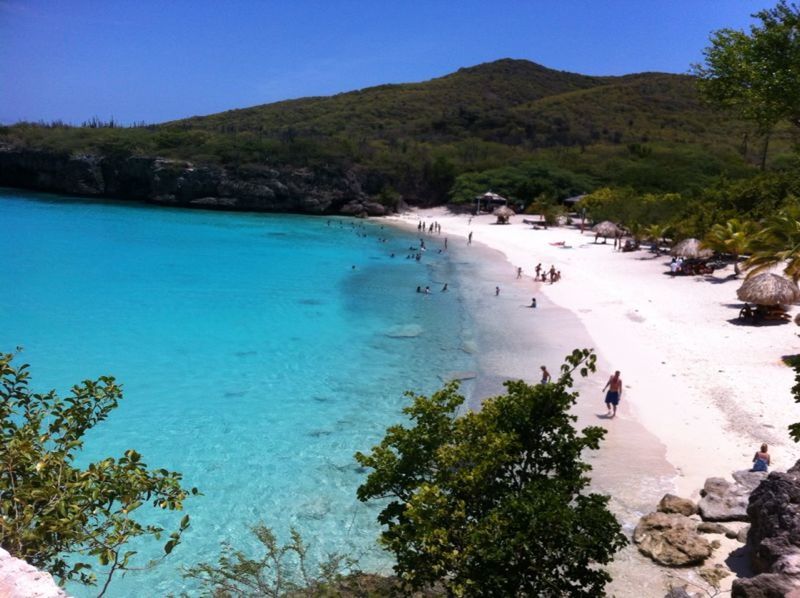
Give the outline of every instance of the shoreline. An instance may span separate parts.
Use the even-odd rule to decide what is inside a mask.
[[[584,459],[592,466],[590,491],[611,496],[609,508],[618,518],[626,535],[630,536],[640,517],[651,510],[664,493],[674,492],[675,471],[665,459],[665,447],[630,415],[630,406],[623,402],[612,427],[608,424],[601,390],[606,378],[605,374],[611,367],[575,314],[552,301],[541,292],[542,283],[532,283],[529,277],[516,279],[516,271],[503,252],[477,241],[467,248],[459,238],[456,248],[450,243],[457,281],[449,283],[451,290],[460,294],[472,316],[474,328],[462,342],[477,357],[475,374],[461,389],[466,399],[464,409],[478,409],[485,399],[504,393],[503,381],[520,378],[531,384],[538,383],[539,365],[545,365],[556,376],[565,356],[576,348],[594,348],[597,355],[597,372],[584,379],[576,377],[574,389],[581,394],[572,413],[577,417],[576,428],[600,425],[609,430],[599,450],[587,452]],[[649,595],[658,595],[664,585],[661,571],[631,544],[619,553],[609,568],[615,581],[606,588],[608,592],[620,598],[639,598],[644,587]],[[429,245],[444,243],[444,226],[442,235],[420,233]],[[631,450],[637,453],[637,462],[620,465]],[[413,223],[394,221],[393,225],[411,233]],[[537,309],[529,308],[532,295],[538,296]],[[501,295],[495,296],[495,286],[501,286]]]
[[[500,380],[513,377],[536,382],[539,361],[554,373],[567,353],[577,347],[592,347],[598,355],[598,372],[575,385],[581,396],[575,410],[578,426],[601,425],[609,431],[599,450],[586,456],[592,467],[592,489],[612,496],[611,506],[629,537],[640,516],[652,510],[666,491],[696,500],[706,478],[748,468],[752,454],[761,442],[769,443],[775,469],[785,469],[800,457],[800,448],[789,439],[787,424],[800,421],[800,408],[790,396],[795,372],[780,361],[783,355],[800,353],[800,341],[794,324],[755,327],[739,325],[736,320],[741,303],[734,295],[742,280],[731,279],[732,265],[708,277],[666,276],[668,256],[653,257],[648,251],[614,252],[612,244],[593,243],[595,235],[564,227],[534,230],[515,215],[508,226],[495,225],[493,216],[456,215],[443,208],[430,208],[381,219],[412,231],[419,221],[439,223],[450,243],[465,244],[470,231],[477,249],[499,251],[501,264],[476,275],[476,292],[465,289],[468,299],[496,329],[483,323],[479,374],[470,406],[475,408],[483,398],[497,394]],[[669,576],[631,545],[619,553],[609,569],[616,581],[608,586],[609,593],[622,597],[661,592]],[[601,389],[609,374],[618,368],[622,373],[624,388],[618,417],[606,420]],[[533,267],[540,261],[546,270],[552,263],[563,277],[555,284],[532,282]],[[497,310],[507,299],[520,309],[536,296],[537,309]],[[726,559],[725,548],[718,550],[707,564]],[[516,267],[523,267],[523,278],[516,280]],[[494,285],[501,286],[501,297],[494,297]]]

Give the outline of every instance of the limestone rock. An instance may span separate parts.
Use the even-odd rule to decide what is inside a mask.
[[[23,560],[12,557],[7,551],[0,549],[0,596],[7,598],[66,598],[67,594],[56,584],[50,574],[38,570]]]
[[[780,574],[764,573],[751,578],[738,579],[733,582],[731,594],[732,598],[800,598],[800,584],[794,583]]]
[[[735,581],[732,590],[732,596],[749,596],[762,597],[800,595],[800,461],[785,473],[772,471],[751,494],[747,512],[752,522],[747,537],[753,569],[759,574],[754,577]]]
[[[657,511],[667,513],[677,513],[687,516],[691,516],[697,512],[697,507],[693,501],[668,493],[663,496],[657,507]]]
[[[356,216],[365,214],[365,210],[363,204],[357,201],[351,201],[343,205],[339,210],[341,214],[348,215],[354,215]]]
[[[718,564],[712,567],[705,567],[700,569],[698,573],[705,580],[714,588],[719,589],[721,580],[731,575],[731,571],[720,564]]]
[[[672,587],[664,597],[665,598],[696,598],[697,594],[690,594],[687,589],[687,586],[683,586],[681,587]]]
[[[764,480],[767,478],[767,472],[755,472],[747,470],[740,470],[732,473],[732,476],[736,483],[745,488],[751,494],[760,484]]]
[[[386,207],[380,203],[368,201],[364,202],[363,206],[368,215],[373,216],[384,216],[387,212]]]
[[[696,532],[696,525],[694,521],[683,515],[671,513],[654,512],[642,517],[634,530],[633,539],[641,552],[660,564],[668,566],[684,566],[700,564],[712,554],[712,547],[710,543]]]
[[[50,150],[40,150],[0,144],[0,185],[39,190],[151,202],[162,205],[279,212],[338,213],[343,206],[353,204],[358,210],[349,213],[383,215],[386,211],[384,206],[375,202],[364,203],[367,197],[362,188],[363,173],[343,167],[321,165],[313,169],[288,166],[276,168],[260,165],[241,165],[236,167],[200,166],[185,161],[166,159],[153,156],[134,156],[121,152],[92,155],[71,155]]]
[[[708,478],[701,493],[703,497],[698,504],[698,509],[703,521],[748,521],[747,508],[750,494],[764,478],[766,474],[762,472],[741,471],[733,473],[736,483],[732,484],[722,478]]]
[[[732,531],[720,523],[714,522],[701,522],[697,527],[697,532],[705,534],[723,534],[727,535],[727,534]]]
[[[745,543],[747,542],[747,538],[749,531],[750,527],[749,525],[741,528],[738,532],[736,536],[737,541],[742,542],[740,543]]]
[[[722,494],[726,492],[730,486],[732,484],[723,478],[718,477],[706,478],[706,480],[703,488],[700,492],[702,498],[710,493],[715,494]]]

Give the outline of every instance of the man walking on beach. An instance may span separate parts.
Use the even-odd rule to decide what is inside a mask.
[[[622,388],[622,382],[620,374],[620,371],[616,371],[609,379],[603,388],[603,392],[608,388],[605,401],[608,411],[607,416],[613,418],[616,414],[618,404],[621,396]]]

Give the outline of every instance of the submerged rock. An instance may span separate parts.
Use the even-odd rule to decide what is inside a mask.
[[[409,324],[405,325],[399,325],[391,328],[384,334],[390,338],[413,338],[419,336],[423,333],[423,327],[417,324]]]
[[[455,371],[447,373],[445,377],[445,381],[461,381],[475,379],[477,376],[477,372],[473,371]]]

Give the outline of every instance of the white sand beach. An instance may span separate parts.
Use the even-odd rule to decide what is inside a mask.
[[[594,244],[594,234],[567,227],[536,229],[522,222],[523,216],[513,216],[509,225],[496,225],[493,215],[472,216],[451,213],[442,207],[413,211],[391,218],[405,227],[437,221],[443,229],[436,239],[448,238],[448,244],[466,244],[467,235],[472,231],[474,244],[482,244],[504,253],[510,265],[495,281],[482,281],[490,294],[496,287],[538,299],[540,308],[525,311],[524,318],[547,318],[549,304],[571,311],[586,329],[601,367],[589,386],[581,385],[581,400],[591,406],[579,419],[580,424],[602,425],[609,430],[601,451],[613,451],[613,459],[596,459],[594,475],[606,480],[601,489],[613,495],[616,487],[636,488],[645,469],[657,466],[652,445],[662,446],[660,458],[670,465],[654,475],[668,471],[667,491],[696,500],[705,479],[749,467],[752,456],[762,442],[769,443],[774,468],[787,469],[800,458],[800,446],[790,440],[786,426],[800,420],[800,406],[793,402],[790,390],[794,382],[793,370],[782,363],[782,356],[800,353],[800,329],[792,323],[758,326],[739,324],[737,317],[742,303],[735,296],[744,276],[733,279],[731,265],[708,276],[668,276],[669,255],[656,256],[647,250],[625,253],[615,251],[612,242]],[[621,370],[624,387],[618,418],[605,420],[601,389],[613,369]],[[538,263],[561,271],[562,279],[554,284],[532,281],[534,269]],[[637,499],[654,510],[665,486],[648,483]],[[563,346],[560,356],[580,345],[568,338],[558,338]],[[526,380],[538,381],[539,371],[532,361]],[[623,560],[636,560],[636,567],[647,566],[629,551]],[[617,595],[634,595],[619,587],[610,589]],[[626,530],[634,523],[629,508]],[[522,280],[516,277],[517,266],[523,269]],[[557,361],[549,370],[557,372]]]

